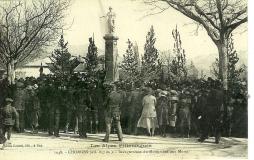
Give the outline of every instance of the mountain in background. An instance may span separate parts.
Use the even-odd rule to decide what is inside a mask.
[[[204,75],[209,76],[211,75],[210,70],[213,62],[215,62],[215,59],[218,58],[218,53],[211,53],[207,56],[197,56],[193,58],[194,65],[196,66],[199,71],[203,70]],[[237,51],[239,59],[238,65],[237,65],[238,67],[244,64],[244,65],[248,66],[248,58],[247,51],[242,50],[238,50],[240,51]]]

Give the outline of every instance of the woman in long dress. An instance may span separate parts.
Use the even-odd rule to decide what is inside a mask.
[[[158,128],[158,124],[156,112],[155,105],[156,107],[156,99],[152,94],[152,89],[148,87],[147,94],[143,99],[142,103],[143,107],[142,113],[137,125],[137,127],[139,127],[146,128],[149,136],[154,136],[155,128]]]

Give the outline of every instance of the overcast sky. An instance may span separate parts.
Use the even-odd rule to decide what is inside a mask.
[[[171,8],[160,14],[150,16],[143,18],[146,14],[145,9],[147,8],[138,0],[135,1],[131,0],[73,0],[66,22],[70,24],[73,22],[72,26],[68,30],[64,31],[65,38],[69,43],[71,51],[75,51],[74,47],[84,46],[87,47],[89,37],[91,37],[94,32],[96,45],[100,48],[104,49],[103,29],[106,25],[100,17],[104,15],[108,12],[108,7],[112,6],[113,10],[116,14],[116,34],[119,38],[118,44],[119,54],[122,55],[125,51],[127,47],[126,43],[128,38],[132,41],[136,41],[139,47],[139,50],[142,55],[146,35],[153,24],[157,40],[156,45],[157,49],[161,51],[173,49],[173,39],[171,34],[172,30],[177,25],[181,35],[183,49],[185,49],[187,58],[193,60],[194,63],[198,68],[207,70],[211,64],[218,55],[217,49],[209,37],[204,29],[200,28],[197,36],[195,32],[197,25],[193,24],[193,21]],[[247,25],[245,24],[234,32],[235,46],[236,50],[243,55],[247,50],[247,33],[246,29]],[[247,54],[240,56],[245,63],[247,60]]]

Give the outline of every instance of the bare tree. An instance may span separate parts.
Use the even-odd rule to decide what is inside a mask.
[[[70,0],[32,0],[28,1],[22,0],[17,1],[11,1],[1,7],[0,14],[0,63],[7,71],[8,78],[10,83],[13,83],[15,76],[15,69],[19,67],[36,58],[44,52],[48,46],[49,46],[54,42],[61,32],[64,25],[64,19],[67,13],[65,12],[70,5]]]
[[[146,4],[152,6],[151,11],[156,13],[152,14],[160,13],[170,7],[180,12],[204,27],[207,32],[209,36],[217,47],[219,55],[219,75],[223,82],[223,86],[226,91],[228,89],[227,74],[227,64],[228,60],[227,55],[227,48],[226,46],[230,33],[243,23],[247,22],[247,0],[142,0]]]

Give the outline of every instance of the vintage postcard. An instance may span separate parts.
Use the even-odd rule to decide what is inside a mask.
[[[43,160],[130,159],[170,159],[193,160],[197,159],[248,160],[248,4],[247,0],[0,0],[0,160],[26,160],[30,159]]]

